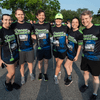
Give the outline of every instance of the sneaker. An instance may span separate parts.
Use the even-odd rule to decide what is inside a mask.
[[[21,83],[22,85],[25,84],[25,77],[21,77]]]
[[[61,79],[61,73],[58,73],[58,79]]]
[[[80,87],[80,91],[83,92],[84,92],[88,89],[88,85],[87,87],[84,83],[84,85]]]
[[[32,81],[34,81],[35,77],[34,78],[34,74],[30,74],[31,80]]]
[[[44,74],[44,81],[48,81],[48,78],[47,74]]]
[[[20,89],[21,86],[18,84],[14,82],[12,85],[12,87],[16,89]]]
[[[38,80],[42,80],[42,73],[39,73]]]
[[[65,85],[68,86],[74,81],[70,80],[67,78],[65,81]]]
[[[96,100],[97,96],[97,95],[92,94],[92,97],[91,95],[90,100]]]
[[[59,82],[57,77],[54,77],[55,84],[59,84]]]
[[[10,81],[10,83],[6,83],[6,80],[4,84],[6,91],[12,91],[13,89],[11,83]]]

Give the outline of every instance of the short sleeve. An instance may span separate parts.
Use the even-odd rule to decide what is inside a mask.
[[[1,28],[0,30],[0,45],[2,45],[3,41],[3,36]]]
[[[78,40],[78,45],[83,45],[83,33],[79,31]]]

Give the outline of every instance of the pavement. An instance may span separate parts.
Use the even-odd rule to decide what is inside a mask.
[[[35,80],[33,81],[32,82],[29,75],[29,71],[26,63],[25,66],[25,73],[26,83],[18,90],[13,89],[13,91],[9,92],[6,91],[3,84],[4,84],[7,72],[6,68],[2,69],[1,67],[0,70],[0,100],[89,100],[89,98],[91,95],[93,91],[92,76],[90,75],[89,83],[89,87],[84,94],[79,91],[79,87],[84,84],[83,72],[80,69],[81,56],[80,54],[78,61],[74,62],[73,65],[73,70],[72,75],[73,83],[68,87],[67,88],[64,84],[64,80],[67,76],[67,74],[64,67],[64,62],[65,64],[66,58],[64,61],[61,67],[61,71],[62,75],[58,85],[55,85],[53,77],[54,77],[55,69],[55,61],[53,57],[49,60],[49,64],[47,73],[49,78],[49,79],[46,83],[44,80],[40,81],[38,80],[38,76],[39,72],[37,63],[39,62],[35,59],[33,63],[33,72],[35,75]],[[21,79],[20,70],[19,72],[19,68],[20,67],[16,68],[16,73],[15,82],[21,85],[20,81]],[[100,86],[98,92],[98,96],[97,100],[100,100]],[[42,70],[43,73],[44,69],[44,67]]]

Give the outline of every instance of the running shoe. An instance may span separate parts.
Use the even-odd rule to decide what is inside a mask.
[[[39,73],[38,80],[42,80],[42,75],[43,77],[42,73]]]
[[[34,78],[34,74],[30,74],[31,80],[32,81],[34,81],[35,77]]]
[[[11,86],[11,81],[10,83],[6,83],[6,80],[4,84],[6,91],[12,91],[13,89],[12,84]]]
[[[59,82],[57,77],[54,77],[55,84],[59,84]]]
[[[67,78],[65,81],[65,85],[68,86],[74,81],[70,80]]]
[[[25,77],[21,77],[21,83],[22,85],[25,84]]]
[[[18,88],[19,90],[21,86],[18,84],[14,82],[12,85],[12,87],[16,89],[17,90]]]
[[[83,92],[84,92],[88,89],[88,85],[87,87],[84,83],[84,85],[80,87],[80,91]]]
[[[47,74],[42,75],[44,76],[44,81],[48,81],[48,77]]]
[[[96,100],[97,96],[97,95],[92,94],[92,97],[91,95],[90,100]]]

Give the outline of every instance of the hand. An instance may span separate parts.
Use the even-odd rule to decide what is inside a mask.
[[[77,61],[78,59],[78,57],[76,55],[73,61]]]

